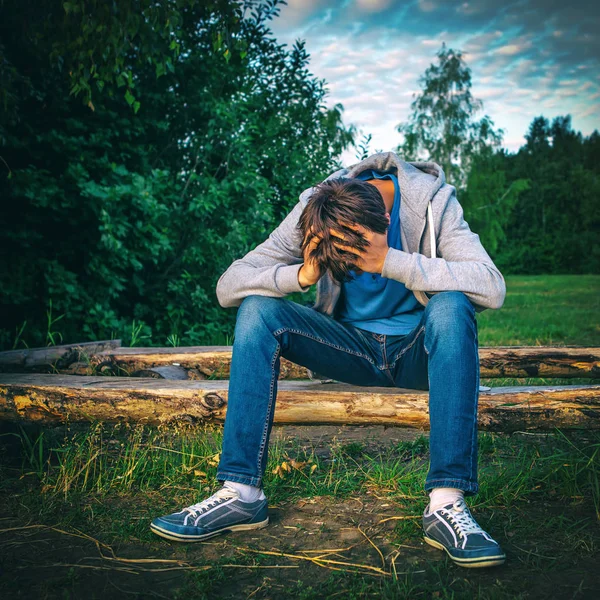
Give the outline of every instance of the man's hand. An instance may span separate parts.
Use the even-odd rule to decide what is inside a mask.
[[[368,230],[360,226],[347,224],[345,226],[360,232],[364,235],[368,245],[364,251],[343,244],[344,236],[342,233],[332,229],[330,233],[334,236],[340,239],[340,243],[336,243],[335,247],[357,255],[356,265],[360,272],[377,273],[381,273],[389,248],[387,240],[387,233],[379,234]]]
[[[307,287],[316,284],[321,276],[320,270],[317,264],[310,257],[311,252],[315,249],[322,239],[317,236],[313,236],[310,242],[305,249],[304,254],[304,263],[298,273],[298,278],[299,284],[303,287]]]

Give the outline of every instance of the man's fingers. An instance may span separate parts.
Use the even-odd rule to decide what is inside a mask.
[[[355,248],[338,243],[334,242],[334,246],[339,249],[345,250],[345,251],[353,253],[359,256],[363,253],[359,250]]]
[[[330,233],[331,235],[340,239],[344,240],[346,239],[343,233],[339,232],[336,230],[330,228]]]
[[[360,226],[351,224],[341,223],[342,226],[346,228],[364,234],[368,232],[363,230]],[[331,228],[330,229],[330,234],[341,239],[347,239],[341,231]]]

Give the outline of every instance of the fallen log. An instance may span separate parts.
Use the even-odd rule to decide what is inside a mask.
[[[136,422],[157,424],[183,420],[188,422],[223,421],[226,413],[228,381],[180,381],[144,378],[100,377],[78,377],[54,375],[1,374],[0,379],[0,420],[26,420],[47,423],[74,421]],[[429,429],[428,392],[395,388],[373,388],[336,384],[323,385],[316,382],[285,381],[280,383],[274,419],[276,423],[295,424],[376,424],[399,425],[424,429]],[[600,385],[577,386],[498,387],[479,394],[479,427],[490,431],[545,430],[556,427],[600,429]]]
[[[161,378],[161,367],[176,367],[180,370],[189,370],[186,378],[193,379],[205,377],[224,379],[230,376],[231,346],[211,346],[168,348],[122,348],[118,340],[64,346],[14,351],[0,353],[0,371],[8,372],[23,371],[57,371],[75,375],[94,375],[101,374],[127,376],[152,376],[151,370]],[[481,378],[509,377],[514,378],[546,378],[551,377],[600,379],[600,348],[575,346],[552,347],[499,346],[497,347],[479,347]],[[309,377],[305,368],[283,359],[281,363],[280,379],[305,379]]]
[[[23,349],[0,352],[0,370],[4,372],[13,372],[23,370],[40,370],[44,371],[51,367],[59,370],[65,369],[73,363],[80,362],[85,358],[89,359],[106,351],[113,351],[121,346],[121,340],[105,340],[100,341],[36,348]]]
[[[502,377],[519,378],[581,378],[600,379],[600,348],[575,346],[552,347],[499,346],[497,347],[479,347],[480,365],[480,377],[485,378],[498,378]],[[205,346],[203,347],[157,348],[119,348],[101,353],[95,358],[96,364],[112,365],[112,372],[116,375],[130,375],[138,371],[163,365],[174,365],[196,370],[208,377],[227,379],[230,373],[231,347],[223,346]],[[280,379],[306,379],[308,376],[305,368],[282,359]]]
[[[103,352],[94,357],[94,362],[107,368],[111,364],[113,374],[121,376],[135,375],[147,369],[159,366],[172,365],[188,369],[193,369],[206,377],[222,379],[228,379],[230,375],[230,367],[232,352],[232,346],[198,346],[196,347],[159,348],[121,348]],[[307,370],[303,367],[282,358],[280,373],[280,379],[308,379]]]
[[[488,378],[581,378],[600,379],[600,347],[571,346],[555,347],[505,346],[479,347],[481,377]]]

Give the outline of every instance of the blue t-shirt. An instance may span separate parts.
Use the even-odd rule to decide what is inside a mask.
[[[351,324],[358,328],[375,333],[390,335],[405,335],[411,332],[419,322],[424,308],[416,299],[413,293],[401,282],[383,277],[379,274],[364,272],[357,276],[352,270],[353,281],[343,283],[336,313],[336,317],[339,321]],[[400,231],[400,212],[401,194],[397,178],[394,174],[369,170],[359,174],[357,178],[362,180],[375,179],[391,179],[394,184],[394,199],[387,236],[389,247],[402,250]]]

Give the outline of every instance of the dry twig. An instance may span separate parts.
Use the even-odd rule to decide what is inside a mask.
[[[402,520],[419,519],[423,517],[419,516],[392,516],[394,517],[389,517],[385,519],[379,521],[378,524],[379,524],[392,520]]]
[[[381,551],[377,545],[373,542],[361,528],[362,527],[358,526],[357,527],[359,531],[375,549],[378,553],[381,558],[382,562],[382,568],[385,569],[386,565],[385,559]]]
[[[264,550],[256,550],[244,547],[240,547],[239,549],[250,552],[274,556],[278,556],[283,557],[308,561],[318,565],[337,570],[343,570],[330,566],[333,565],[341,565],[347,567],[353,567],[375,573],[380,576],[390,576],[389,573],[377,567],[374,567],[370,565],[325,559],[322,559],[294,554],[290,554],[281,552],[276,552]]]

